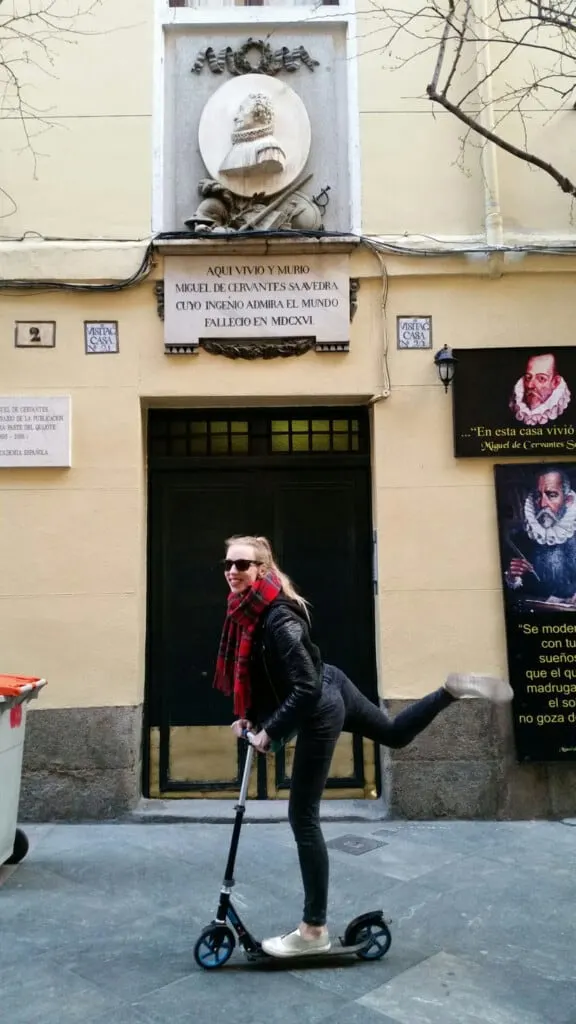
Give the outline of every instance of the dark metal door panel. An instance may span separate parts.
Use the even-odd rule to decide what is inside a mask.
[[[310,602],[314,633],[325,660],[341,667],[368,696],[375,696],[374,642],[369,475],[367,469],[326,469],[321,472],[278,472],[278,479],[274,483],[274,538],[280,564],[294,577],[299,589]]]
[[[211,687],[219,638],[225,610],[226,587],[220,562],[224,555],[224,539],[234,533],[267,527],[268,523],[254,498],[253,486],[258,490],[258,474],[250,470],[222,474],[210,472],[162,473],[155,477],[151,498],[152,562],[150,578],[150,627],[152,712],[150,724],[160,725],[162,720],[172,726],[223,724],[230,721],[230,700]]]

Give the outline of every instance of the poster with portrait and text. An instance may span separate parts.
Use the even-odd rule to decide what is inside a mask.
[[[495,465],[495,472],[501,577],[504,600],[508,656],[509,678],[515,694],[513,708],[517,756],[520,761],[549,762],[576,761],[576,461],[558,464],[546,463]]]
[[[453,384],[454,453],[456,457],[526,457],[531,456],[554,457],[576,455],[576,346],[542,346],[534,347],[454,349],[456,362]]]

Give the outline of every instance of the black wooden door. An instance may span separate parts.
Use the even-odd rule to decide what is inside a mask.
[[[230,739],[231,700],[211,687],[227,592],[221,565],[225,538],[233,534],[264,534],[271,539],[280,564],[311,603],[314,633],[325,660],[341,666],[370,698],[376,698],[372,580],[372,545],[369,468],[364,460],[347,458],[345,465],[335,456],[324,460],[227,459],[225,465],[172,464],[165,459],[150,470],[148,663],[147,712],[150,741],[147,774],[152,795],[214,794],[237,788],[240,752]],[[366,751],[360,739],[344,738],[329,787],[359,795],[374,787],[373,755],[366,773]],[[259,759],[259,776],[252,795],[284,795],[289,782],[291,752],[289,747],[275,758]]]

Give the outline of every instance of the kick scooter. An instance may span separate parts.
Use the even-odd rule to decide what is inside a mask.
[[[246,807],[246,800],[254,753],[254,749],[251,744],[252,734],[246,733],[248,744],[229,853],[216,916],[210,924],[203,929],[194,947],[194,957],[198,965],[207,970],[218,968],[224,965],[232,955],[237,939],[247,959],[252,962],[281,962],[279,958],[271,957],[263,951],[260,943],[246,928],[232,904],[231,893],[235,884],[234,871],[241,830]],[[352,955],[368,961],[381,959],[388,951],[393,938],[381,910],[374,910],[353,919],[347,926],[344,933],[327,953],[314,953],[314,960]],[[295,960],[309,960],[311,955],[285,958],[291,964]]]

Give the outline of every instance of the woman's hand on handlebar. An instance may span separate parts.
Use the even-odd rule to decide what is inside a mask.
[[[261,730],[252,736],[250,741],[255,750],[260,753],[266,753],[270,746],[270,738],[265,730]],[[231,728],[235,736],[240,739],[245,738],[247,732],[252,733],[254,729],[253,725],[249,720],[239,719],[232,723]]]
[[[265,730],[261,730],[252,737],[251,744],[258,753],[266,753],[270,746],[270,738]]]
[[[247,720],[243,719],[239,719],[232,723],[231,728],[235,736],[239,739],[243,738],[246,731],[253,731],[253,726],[251,722]]]

